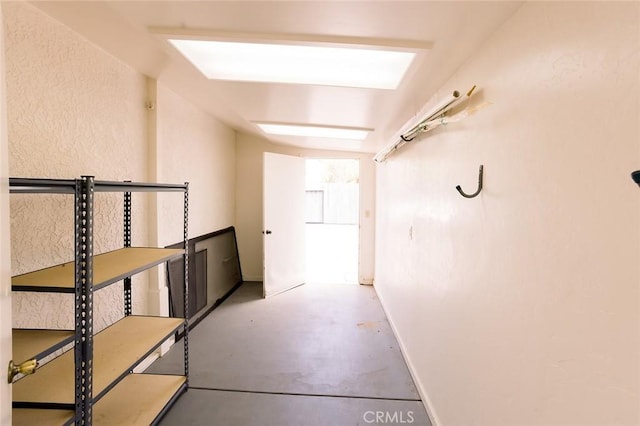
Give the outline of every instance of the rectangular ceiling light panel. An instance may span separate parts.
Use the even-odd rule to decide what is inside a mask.
[[[276,135],[326,138],[335,139],[364,140],[368,134],[370,130],[366,129],[347,128],[300,125],[261,123],[255,123],[266,133]]]
[[[396,89],[416,55],[409,51],[299,45],[248,43],[203,40],[170,39],[170,43],[209,79],[241,81],[287,83],[338,86],[383,89]]]

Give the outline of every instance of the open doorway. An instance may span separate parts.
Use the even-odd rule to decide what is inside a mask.
[[[359,159],[306,159],[306,166],[306,283],[345,284],[358,284],[359,235]]]

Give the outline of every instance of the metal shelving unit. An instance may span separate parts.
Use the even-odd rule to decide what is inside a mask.
[[[12,277],[13,291],[29,291],[73,293],[75,302],[75,330],[66,332],[57,330],[15,330],[14,341],[20,358],[38,358],[52,353],[72,341],[73,349],[59,356],[31,375],[14,382],[14,424],[129,424],[132,418],[138,419],[137,424],[152,424],[158,421],[172,403],[187,389],[189,384],[188,315],[183,319],[135,316],[131,315],[131,276],[142,271],[180,256],[184,258],[184,282],[188,283],[188,184],[162,184],[95,180],[93,176],[83,176],[79,179],[49,179],[9,178],[10,193],[33,194],[72,194],[74,198],[75,222],[75,261]],[[131,247],[131,192],[184,192],[184,248],[178,249]],[[93,254],[94,196],[95,192],[124,192],[124,248],[99,255]],[[132,369],[180,329],[184,334],[184,375],[162,376],[132,373]],[[124,281],[124,318],[94,336],[93,327],[93,292],[118,281]],[[188,312],[188,292],[184,290],[184,312]]]

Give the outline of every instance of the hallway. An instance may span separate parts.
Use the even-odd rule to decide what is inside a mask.
[[[190,334],[190,389],[177,402],[162,421],[162,425],[330,425],[403,424],[430,425],[429,420],[377,297],[372,287],[352,285],[305,285],[269,299],[261,299],[262,284],[246,282],[227,300],[199,324]],[[156,373],[180,371],[183,352],[182,344],[178,343],[164,357],[153,364],[147,371]]]

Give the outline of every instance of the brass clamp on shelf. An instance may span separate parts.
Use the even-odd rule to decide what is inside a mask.
[[[18,365],[14,365],[13,360],[9,361],[8,370],[8,383],[11,384],[14,378],[19,374],[25,375],[29,375],[35,373],[38,366],[38,362],[35,358],[30,360],[25,361]]]

